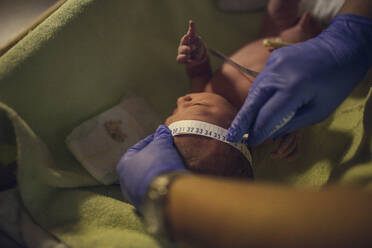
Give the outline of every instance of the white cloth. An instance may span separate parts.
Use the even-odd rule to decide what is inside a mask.
[[[326,24],[330,23],[330,22],[333,18],[340,10],[344,4],[346,0],[302,0],[300,6],[300,11],[301,15],[304,11],[309,11],[316,19],[322,23]]]
[[[312,15],[314,17],[319,21],[326,24],[330,22],[335,15],[339,12],[345,1],[346,0],[302,0],[300,4],[300,8],[299,12],[300,16],[304,11],[309,11]],[[224,11],[252,11],[264,8],[268,2],[268,0],[218,0],[217,4],[220,9]]]
[[[116,171],[116,166],[125,151],[130,147],[146,136],[152,133],[160,123],[160,118],[145,102],[143,98],[131,95],[123,98],[119,104],[91,119],[86,121],[74,129],[66,139],[67,146],[76,158],[95,179],[104,184],[108,185],[117,182],[118,177]]]

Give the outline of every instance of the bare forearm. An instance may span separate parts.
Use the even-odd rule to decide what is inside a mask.
[[[372,243],[370,232],[372,225],[372,218],[370,211],[372,204],[372,194],[355,190],[331,189],[318,192],[300,191],[278,186],[240,182],[193,176],[188,176],[176,180],[171,188],[167,213],[174,237],[178,240],[206,247],[346,247],[370,247]]]
[[[372,1],[370,0],[346,0],[346,1],[343,7],[340,11],[340,13],[345,13],[358,15],[363,16],[368,18],[372,18]]]

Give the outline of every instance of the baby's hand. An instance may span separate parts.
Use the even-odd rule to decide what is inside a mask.
[[[273,158],[289,160],[294,160],[297,156],[299,143],[301,136],[299,132],[294,132],[283,136],[274,140],[274,142],[278,144],[278,146],[275,151],[271,153],[271,157]]]
[[[205,61],[207,60],[207,50],[204,44],[201,40],[200,37],[196,36],[195,28],[195,24],[191,19],[189,22],[189,28],[187,34],[184,35],[181,39],[180,44],[178,48],[178,55],[176,59],[178,63],[182,64],[186,64],[192,66],[196,66],[201,64]]]

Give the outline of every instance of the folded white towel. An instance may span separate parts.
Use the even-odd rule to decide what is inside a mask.
[[[151,134],[161,122],[160,116],[153,111],[145,102],[143,98],[131,95],[123,98],[119,104],[76,127],[66,139],[67,146],[81,164],[87,169],[90,174],[100,182],[107,185],[117,182],[116,165],[126,150],[147,135]]]

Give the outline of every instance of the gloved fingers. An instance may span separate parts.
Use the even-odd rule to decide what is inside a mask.
[[[275,133],[268,138],[270,139],[278,139],[285,135],[289,133],[289,128],[286,124],[282,129],[279,130]]]
[[[298,108],[300,104],[300,99],[298,96],[294,96],[278,92],[271,97],[262,107],[258,113],[253,127],[252,132],[248,138],[248,145],[253,146],[260,144],[265,140],[272,137],[276,133],[282,129],[285,125],[289,125],[290,120],[294,117]]]
[[[297,130],[316,123],[321,120],[317,120],[314,116],[317,112],[313,107],[308,105],[309,106],[304,106],[297,110],[296,114],[292,119],[292,120],[288,122],[285,126],[272,135],[270,138],[275,138],[273,139],[280,137]]]
[[[155,133],[148,136],[144,139],[140,141],[136,144],[135,145],[128,149],[124,156],[129,157],[134,154],[144,149],[149,143],[154,142],[159,142],[159,140],[165,140],[172,143],[173,145],[173,138],[171,132],[167,126],[165,125],[160,125],[155,132]]]
[[[255,119],[257,114],[260,109],[270,98],[273,94],[275,92],[268,87],[258,87],[254,88],[252,87],[248,94],[248,95],[243,105],[234,119],[229,128],[227,134],[227,140],[232,142],[236,142],[240,140],[244,134],[248,133],[251,127],[251,126]],[[257,82],[257,84],[265,80],[265,76],[261,81]]]
[[[158,142],[163,141],[170,142],[173,146],[173,137],[170,129],[165,125],[159,125],[155,133],[154,134],[154,142]]]

